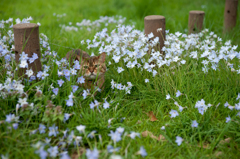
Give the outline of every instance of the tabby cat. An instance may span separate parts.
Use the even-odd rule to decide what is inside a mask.
[[[67,53],[66,58],[70,63],[71,67],[72,66],[74,61],[77,60],[80,62],[80,73],[78,73],[79,77],[83,75],[85,79],[85,82],[82,86],[86,89],[90,89],[94,87],[92,86],[97,86],[98,88],[103,89],[103,85],[105,81],[104,76],[104,75],[106,71],[105,61],[106,53],[102,53],[98,56],[91,56],[86,53],[86,52],[79,49],[75,49],[77,50],[72,50]]]

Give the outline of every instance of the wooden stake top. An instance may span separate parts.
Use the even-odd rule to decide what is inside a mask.
[[[190,11],[189,14],[205,14],[205,12],[204,11],[192,10],[194,11]]]
[[[146,20],[160,20],[165,19],[165,17],[160,15],[151,15],[147,16],[143,19]]]
[[[13,27],[13,29],[25,29],[39,27],[37,24],[33,23],[23,23],[19,24],[15,24]]]

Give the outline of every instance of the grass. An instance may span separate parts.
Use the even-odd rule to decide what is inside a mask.
[[[172,64],[175,68],[171,69],[165,65],[160,68],[156,68],[158,74],[155,78],[146,70],[142,71],[136,67],[132,69],[127,68],[121,59],[119,63],[115,63],[110,54],[105,61],[109,69],[106,73],[105,89],[94,98],[103,103],[106,97],[108,102],[113,101],[109,109],[98,108],[93,111],[89,108],[89,104],[94,100],[93,96],[83,100],[82,94],[83,88],[74,93],[74,107],[66,107],[66,101],[72,90],[71,85],[76,84],[75,79],[64,83],[55,98],[52,94],[51,83],[56,88],[58,84],[57,65],[53,63],[55,58],[50,56],[49,61],[44,63],[50,66],[49,75],[46,79],[31,83],[26,82],[24,91],[28,93],[28,103],[34,102],[34,110],[19,108],[18,113],[20,120],[18,129],[9,129],[10,124],[6,122],[0,123],[0,154],[9,156],[9,158],[35,158],[39,155],[34,152],[38,149],[32,146],[39,141],[46,142],[44,138],[51,138],[50,144],[45,146],[45,151],[51,146],[58,146],[64,130],[69,129],[68,136],[73,129],[75,135],[84,137],[80,147],[85,150],[89,148],[92,150],[95,146],[100,152],[99,158],[107,158],[111,156],[107,151],[107,144],[122,148],[116,154],[126,158],[143,158],[136,154],[142,144],[148,153],[147,158],[236,158],[240,155],[239,148],[239,117],[236,110],[230,110],[223,105],[227,102],[232,105],[238,104],[236,99],[240,91],[239,74],[228,69],[225,62],[221,62],[217,72],[210,68],[207,74],[202,71],[202,59],[196,60],[187,56],[182,56],[186,64],[179,66]],[[201,10],[205,11],[204,27],[214,32],[225,41],[230,39],[235,46],[240,42],[239,35],[239,28],[234,28],[229,34],[222,34],[224,5],[224,1],[211,0],[194,1],[184,0],[180,1],[174,0],[170,2],[166,0],[161,2],[152,0],[148,1],[133,0],[129,1],[125,0],[119,1],[115,0],[89,1],[38,1],[30,0],[22,1],[4,0],[0,2],[1,7],[0,12],[2,19],[6,20],[10,17],[20,19],[32,16],[35,23],[40,22],[40,33],[44,33],[49,39],[49,45],[62,59],[71,48],[80,48],[89,52],[97,54],[99,47],[87,49],[88,44],[81,44],[82,40],[93,39],[96,32],[100,31],[106,26],[94,27],[90,32],[85,28],[76,32],[63,30],[59,25],[80,22],[84,19],[96,20],[101,16],[121,15],[126,18],[125,25],[134,25],[136,29],[143,31],[144,27],[144,17],[151,14],[163,15],[166,19],[166,28],[172,33],[178,31],[184,33],[187,28],[188,20],[188,14],[190,10]],[[156,136],[163,135],[166,140],[158,141],[151,137],[144,137],[131,139],[126,135],[122,135],[122,140],[115,145],[108,135],[111,130],[115,131],[117,127],[124,127],[126,132],[130,133],[132,131],[141,133],[147,130],[151,132]],[[10,95],[6,98],[0,97],[1,104],[0,120],[4,121],[9,113],[16,114],[16,105],[19,99],[20,95]],[[130,95],[116,89],[113,91],[110,84],[112,79],[116,82],[125,85],[130,81],[133,85]],[[195,104],[202,99],[213,105],[202,115],[195,109]],[[97,134],[94,139],[87,138],[76,130],[77,125],[86,125],[86,135],[93,130],[97,130]],[[174,101],[186,108],[175,118],[170,118],[170,109],[179,110]],[[58,127],[59,134],[55,137],[48,135],[48,128],[54,124]],[[80,152],[78,147],[72,144],[66,148],[70,156]],[[32,135],[32,131],[37,130],[40,123],[47,126],[46,133],[41,134],[38,132]],[[175,143],[176,136],[181,136],[184,140],[180,147]],[[43,93],[41,97],[36,96],[35,86],[40,86]],[[233,63],[236,70],[239,65],[239,59],[235,58],[228,62]],[[67,122],[63,122],[63,113],[68,113],[72,116]],[[153,122],[148,114],[151,110],[158,120]],[[108,24],[109,33],[116,28],[116,24]],[[7,77],[6,72],[1,75],[0,82],[4,83]],[[200,125],[196,128],[192,128],[191,124],[194,119]],[[116,71],[118,67],[122,67],[126,70],[120,74]],[[49,99],[56,106],[52,108],[44,107],[49,105]],[[61,106],[62,113],[56,114],[56,107]],[[60,14],[67,13],[64,17],[58,18],[53,13]],[[186,49],[182,55],[187,55],[195,49],[189,49],[189,53]],[[4,58],[0,57],[2,63],[0,69],[4,70]],[[180,97],[175,97],[178,89],[183,93]],[[222,44],[218,43],[216,50],[221,50]],[[226,124],[226,117],[231,116],[231,121]],[[2,29],[1,34],[6,36],[6,29]],[[86,158],[85,151],[79,158]],[[171,96],[170,100],[165,99],[167,94]],[[231,138],[230,142],[224,142],[224,139]],[[199,41],[206,39],[209,32]],[[165,126],[165,130],[161,130],[161,126]],[[184,37],[178,39],[184,42]],[[147,78],[149,83],[143,82]],[[111,128],[108,122],[111,119]],[[42,47],[43,54],[46,49]],[[102,135],[102,140],[97,135]],[[236,26],[240,26],[238,20]],[[113,62],[109,66],[108,62]],[[17,80],[22,79],[14,77]]]

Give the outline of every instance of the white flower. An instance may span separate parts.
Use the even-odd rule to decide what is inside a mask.
[[[121,135],[124,131],[124,128],[120,127],[119,126],[116,130],[116,132],[120,133]]]
[[[80,133],[84,133],[85,131],[86,126],[82,125],[77,126],[76,128]]]
[[[174,117],[179,116],[179,113],[175,110],[171,110],[170,112],[171,118],[176,118]]]
[[[117,72],[120,73],[124,71],[125,70],[121,67],[118,67],[118,68]]]
[[[30,77],[34,74],[33,73],[32,69],[28,69],[30,70],[26,70],[26,74],[29,78]]]
[[[140,137],[140,134],[135,132],[131,132],[130,137],[133,139],[135,139],[136,136]]]
[[[165,96],[167,97],[166,98],[167,100],[171,98],[169,94]]]
[[[103,102],[103,108],[105,109],[109,108],[110,105],[109,104],[106,100],[104,104]]]
[[[28,68],[28,64],[26,60],[22,60],[20,64],[19,65],[20,68]]]
[[[149,81],[149,79],[145,79],[145,83],[148,83]]]

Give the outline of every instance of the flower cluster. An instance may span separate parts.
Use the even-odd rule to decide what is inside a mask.
[[[126,94],[130,94],[132,92],[130,92],[132,87],[133,87],[132,83],[131,82],[127,82],[128,85],[127,86],[123,85],[120,83],[119,84],[115,82],[114,81],[112,78],[111,84],[111,88],[113,89],[117,88],[115,89],[121,90],[125,90]]]
[[[121,16],[114,16],[110,17],[106,16],[100,16],[100,19],[90,22],[92,21],[85,19],[84,18],[81,22],[77,22],[76,25],[77,26],[73,26],[71,22],[70,21],[69,25],[61,25],[60,27],[66,31],[70,31],[74,30],[75,31],[79,31],[79,28],[81,31],[84,27],[85,28],[89,31],[91,31],[93,29],[99,28],[100,26],[104,24],[106,26],[107,26],[111,23],[117,24],[121,24],[127,19]]]

